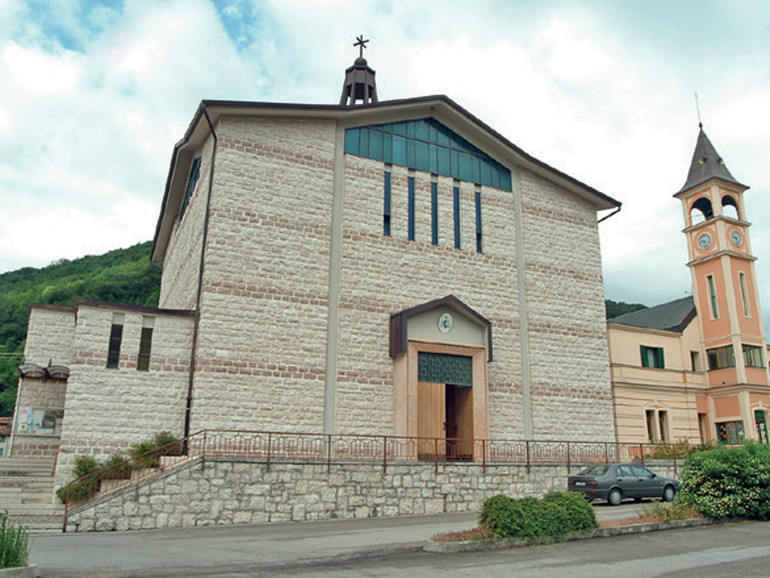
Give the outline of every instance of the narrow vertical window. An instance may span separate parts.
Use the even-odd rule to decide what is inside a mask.
[[[481,193],[477,191],[475,194],[475,206],[476,228],[476,252],[482,253],[482,226],[481,203]]]
[[[708,275],[707,278],[709,294],[710,304],[711,302],[712,315],[714,319],[718,319],[719,315],[717,301],[717,297],[715,283],[713,275]]]
[[[144,317],[140,340],[139,352],[137,362],[137,370],[145,371],[149,370],[149,365],[151,353],[154,318],[152,317]]]
[[[383,236],[391,236],[391,172],[386,170],[384,173],[384,188],[383,211]]]
[[[746,278],[744,272],[739,272],[739,283],[742,301],[743,307],[743,312],[745,317],[750,317],[750,310],[746,285]]]
[[[413,241],[415,240],[415,176],[409,176],[408,179],[408,240]]]
[[[436,182],[431,182],[431,241],[433,245],[438,245],[438,189],[437,191],[438,183]]]
[[[109,341],[108,347],[107,366],[109,368],[117,368],[119,360],[123,328],[124,314],[114,313],[113,316]]]
[[[180,211],[180,221],[183,216],[191,198],[200,175],[201,157],[197,157],[193,161],[188,179],[182,204]]]
[[[454,232],[454,246],[457,250],[461,248],[460,223],[460,193],[459,186],[453,186],[453,210]]]

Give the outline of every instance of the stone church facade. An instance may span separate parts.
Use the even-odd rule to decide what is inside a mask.
[[[15,430],[14,453],[59,452],[58,479],[64,481],[75,455],[114,453],[163,429],[182,436],[204,429],[370,434],[421,437],[615,441],[597,213],[618,208],[619,202],[534,158],[443,95],[378,103],[375,91],[361,92],[357,73],[374,75],[362,57],[349,69],[345,87],[352,102],[333,106],[204,100],[173,152],[151,257],[164,264],[159,309],[78,300],[73,307],[32,306],[17,412],[29,415],[26,431]],[[42,411],[54,416],[55,430],[44,432],[33,416]],[[58,391],[47,401],[40,391]],[[469,448],[461,458],[477,459]]]

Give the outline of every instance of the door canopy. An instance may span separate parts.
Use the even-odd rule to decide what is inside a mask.
[[[390,356],[395,358],[407,352],[409,338],[427,341],[481,347],[486,348],[488,361],[492,361],[492,329],[490,321],[450,294],[443,298],[435,300],[392,314],[390,320]]]

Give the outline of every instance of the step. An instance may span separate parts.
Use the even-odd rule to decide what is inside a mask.
[[[61,532],[63,523],[63,513],[58,515],[9,515],[10,521],[25,527],[30,534]]]

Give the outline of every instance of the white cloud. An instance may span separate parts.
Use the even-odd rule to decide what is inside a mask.
[[[11,41],[3,50],[2,57],[8,72],[3,82],[17,82],[22,87],[34,95],[52,95],[56,93],[66,93],[74,87],[77,77],[78,69],[71,54],[65,51],[57,55],[50,54],[38,48],[24,48]]]
[[[560,78],[568,80],[587,80],[598,75],[608,72],[611,64],[609,58],[596,46],[590,41],[590,37],[561,19],[555,19],[541,34],[540,39],[541,49],[545,51],[547,55],[546,59],[550,72]]]

